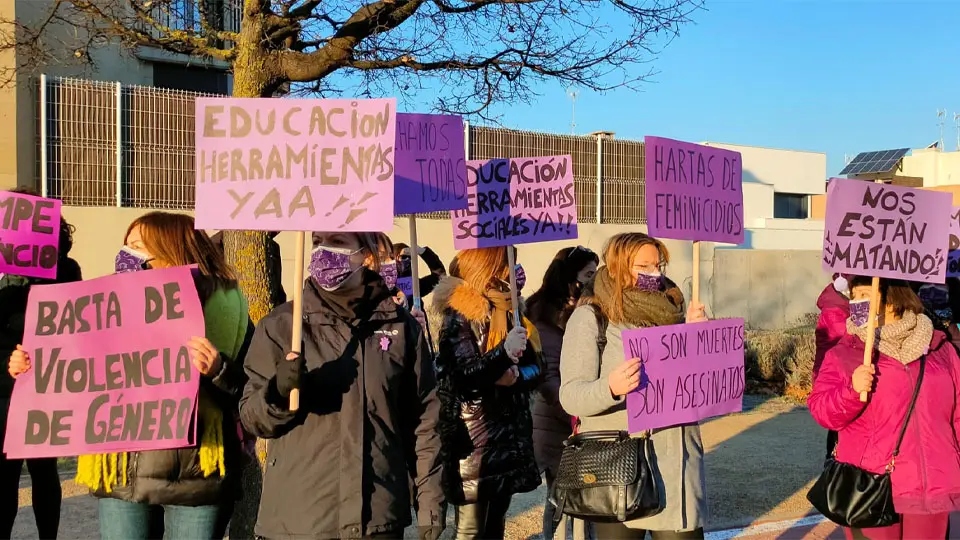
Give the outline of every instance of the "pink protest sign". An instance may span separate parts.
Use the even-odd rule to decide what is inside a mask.
[[[645,148],[645,192],[648,233],[655,237],[681,240],[702,241],[742,244],[744,239],[742,176],[742,161],[739,152],[658,137],[647,136],[644,140]]]
[[[349,100],[344,99],[196,98],[196,227],[202,229],[290,231],[390,231],[393,227],[395,141],[396,137],[396,108],[394,99]]]
[[[828,185],[822,264],[824,271],[932,283],[944,283],[946,275],[946,259],[949,243],[952,197],[951,193],[922,190],[863,181],[833,178]]]
[[[58,251],[61,210],[61,201],[17,193],[0,191],[0,275],[7,274],[50,279],[55,279],[57,274]]]
[[[467,161],[467,206],[465,210],[452,211],[454,246],[457,250],[573,239],[578,238],[576,201],[571,156],[550,156]]]
[[[466,165],[463,122],[461,116],[398,113],[397,121],[395,204],[394,211],[399,215],[453,210],[467,208]]]
[[[125,273],[77,283],[32,286],[25,321],[26,333],[23,346],[31,355],[32,369],[15,380],[3,449],[10,458],[60,457],[84,454],[176,448],[191,445],[200,373],[192,365],[186,344],[193,335],[203,335],[204,317],[189,266]]]
[[[956,277],[960,276],[960,207],[952,207],[950,213],[949,246],[947,272],[947,277]]]
[[[622,334],[625,358],[638,358],[642,361],[641,383],[639,388],[627,395],[628,429],[632,433],[696,422],[707,418],[741,411],[744,388],[744,319],[725,319],[705,322],[626,330]]]

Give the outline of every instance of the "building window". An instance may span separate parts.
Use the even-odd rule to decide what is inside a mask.
[[[228,74],[224,70],[159,62],[153,64],[153,86],[160,88],[225,95],[229,94],[228,81]]]
[[[809,216],[809,205],[808,207],[809,196],[804,194],[774,193],[774,218],[779,219],[807,219]]]

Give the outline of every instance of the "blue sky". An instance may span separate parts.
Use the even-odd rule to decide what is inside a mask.
[[[836,175],[844,165],[844,154],[903,147],[923,147],[939,139],[936,109],[946,108],[944,139],[947,150],[955,150],[957,133],[952,114],[960,111],[960,39],[955,28],[960,17],[960,1],[799,1],[777,0],[731,1],[707,0],[707,9],[695,13],[695,24],[686,26],[652,66],[660,73],[639,92],[615,91],[604,95],[582,91],[577,102],[577,133],[582,134],[600,130],[615,131],[618,138],[638,139],[648,134],[693,141],[708,141],[827,152],[829,175]],[[506,106],[498,108],[503,126],[569,134],[571,103],[565,88],[551,83],[538,89],[543,96],[535,106]]]

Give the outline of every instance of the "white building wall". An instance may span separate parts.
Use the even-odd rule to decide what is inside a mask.
[[[813,195],[825,193],[826,167],[826,153],[778,149],[720,143],[707,142],[702,144],[740,152],[743,160],[743,183],[759,183],[771,185],[775,192]]]

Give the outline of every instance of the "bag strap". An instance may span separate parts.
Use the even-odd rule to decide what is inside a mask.
[[[911,400],[903,425],[900,431],[894,451],[890,463],[887,468],[888,471],[892,471],[895,465],[895,461],[900,451],[901,444],[903,440],[917,400],[924,374],[925,369],[926,355],[920,357],[920,369],[917,380]]]
[[[597,328],[597,344],[599,353],[598,372],[597,376],[600,377],[600,367],[602,364],[602,357],[607,343],[606,332],[608,325],[608,320],[602,311],[599,305],[593,304],[589,306],[595,317]],[[576,423],[573,429],[573,435],[579,434],[580,423],[580,419],[576,417]]]

